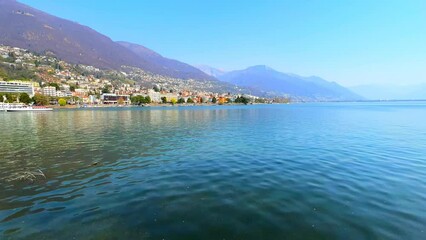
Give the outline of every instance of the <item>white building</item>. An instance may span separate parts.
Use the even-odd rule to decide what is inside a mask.
[[[30,82],[20,82],[18,81],[14,82],[10,82],[0,81],[0,92],[3,93],[27,93],[31,98],[34,94],[34,88],[32,83]]]
[[[153,89],[149,89],[148,92],[148,94],[147,94],[151,99],[152,102],[157,102],[155,103],[161,102],[161,94],[159,92],[155,92]]]
[[[52,86],[47,86],[49,87],[44,87],[42,90],[43,95],[52,96],[57,96],[56,88]]]
[[[75,95],[79,97],[84,97],[88,96],[88,90],[84,89],[77,88],[79,89],[75,89]]]
[[[56,96],[59,97],[72,97],[72,93],[68,91],[56,91]]]
[[[89,103],[94,104],[98,103],[99,102],[96,96],[94,95],[90,95],[89,98]]]

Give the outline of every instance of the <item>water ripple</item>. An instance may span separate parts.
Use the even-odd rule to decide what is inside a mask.
[[[160,109],[108,109],[56,111],[48,114],[1,114],[0,177],[0,239],[74,239],[422,239],[426,238],[426,153],[423,145],[426,141],[426,105],[417,103],[395,104],[342,104],[319,104],[176,108]],[[14,174],[41,169],[46,175],[46,180],[33,182],[3,181]]]

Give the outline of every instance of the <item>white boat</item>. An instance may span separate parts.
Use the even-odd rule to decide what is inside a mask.
[[[39,107],[24,107],[22,108],[15,108],[5,109],[6,112],[38,112],[49,111],[53,111],[53,108]]]

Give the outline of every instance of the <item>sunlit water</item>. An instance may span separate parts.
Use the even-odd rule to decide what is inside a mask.
[[[419,102],[406,103],[352,103],[201,107],[88,109],[82,110],[61,110],[43,113],[0,113],[0,239],[426,239],[426,104]],[[40,176],[30,181],[16,179],[27,171],[33,172],[39,169],[44,172],[46,179]]]

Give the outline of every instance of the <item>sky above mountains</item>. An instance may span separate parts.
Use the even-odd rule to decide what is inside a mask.
[[[363,0],[302,0],[298,1],[274,0],[254,0],[250,1],[236,0],[208,0],[204,1],[186,0],[175,1],[171,0],[142,1],[130,0],[115,1],[83,0],[21,0],[21,2],[60,17],[72,20],[88,26],[116,40],[123,40],[144,45],[168,57],[177,59],[192,64],[206,64],[226,70],[242,69],[252,65],[265,64],[283,72],[291,72],[306,76],[317,75],[345,86],[351,86],[371,84],[382,85],[412,85],[426,82],[426,0],[379,0],[375,1]]]

